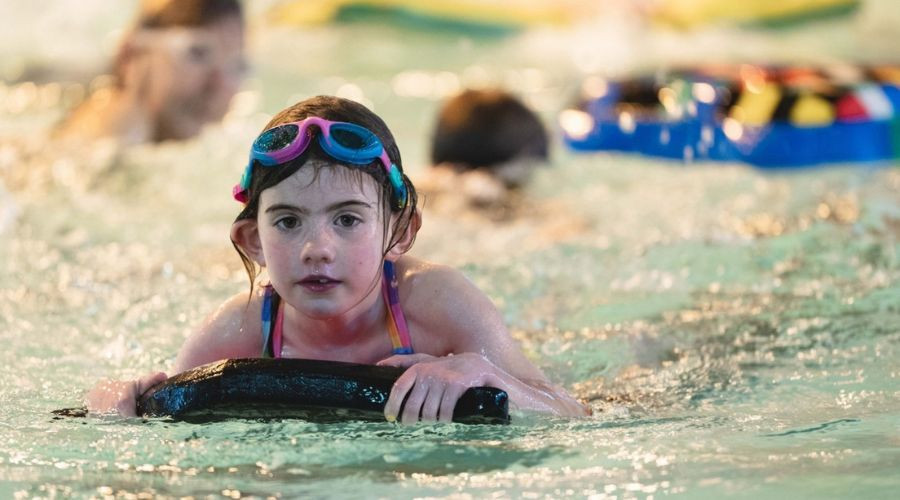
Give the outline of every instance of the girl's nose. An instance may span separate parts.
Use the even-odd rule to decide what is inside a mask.
[[[327,231],[318,230],[303,244],[301,251],[301,260],[306,264],[329,263],[333,261],[335,254],[333,240]]]

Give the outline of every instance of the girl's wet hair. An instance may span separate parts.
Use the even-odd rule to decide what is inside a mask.
[[[156,29],[174,27],[198,27],[211,25],[226,17],[235,16],[242,18],[243,14],[241,5],[238,0],[143,0],[136,24],[138,28],[151,29]]]
[[[403,171],[400,151],[392,134],[383,120],[363,105],[351,100],[330,96],[317,96],[297,103],[275,115],[262,131],[284,124],[298,121],[314,116],[333,121],[352,123],[366,128],[378,137],[391,160],[401,173],[407,193],[405,202],[402,206],[394,208],[391,203],[392,191],[391,184],[385,169],[378,159],[367,165],[357,165],[338,161],[324,151],[317,141],[312,141],[305,151],[295,159],[275,166],[254,168],[252,178],[247,193],[248,201],[235,220],[257,219],[261,194],[265,189],[275,186],[295,173],[305,165],[314,169],[314,176],[318,175],[321,169],[342,165],[345,174],[353,176],[361,183],[365,181],[366,175],[374,178],[382,208],[384,228],[383,237],[384,255],[400,241],[417,214],[417,196],[414,186]],[[248,274],[251,284],[251,290],[260,271],[255,263],[238,245],[233,242]],[[397,221],[390,236],[388,230],[392,213],[397,215]]]

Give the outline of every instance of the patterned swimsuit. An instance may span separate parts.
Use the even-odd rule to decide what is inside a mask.
[[[399,300],[398,286],[393,263],[385,260],[383,267],[382,293],[387,307],[387,325],[393,348],[393,354],[413,354],[413,350],[407,325]],[[261,315],[263,344],[261,358],[280,358],[282,349],[283,308],[280,297],[271,285],[267,285],[264,289],[264,295]]]

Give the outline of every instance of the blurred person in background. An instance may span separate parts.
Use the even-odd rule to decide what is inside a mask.
[[[63,192],[74,194],[90,191],[113,178],[110,174],[123,164],[122,155],[130,146],[184,140],[197,136],[205,125],[222,120],[247,71],[244,50],[244,12],[239,0],[142,0],[136,20],[123,37],[111,68],[110,84],[99,88],[93,92],[48,133],[55,139],[53,149],[46,148],[46,134],[28,134],[12,137],[0,137],[0,229],[11,226],[22,203],[30,198],[41,199],[52,189],[62,186]]]
[[[113,63],[113,84],[96,91],[75,109],[56,129],[56,135],[64,139],[85,140],[113,138],[121,145],[189,139],[199,133],[205,124],[221,120],[227,111],[231,100],[241,84],[246,65],[244,53],[244,19],[241,4],[236,0],[143,0],[135,25],[125,34]]]
[[[457,208],[460,203],[469,208],[506,211],[529,180],[535,168],[548,162],[548,140],[547,133],[539,117],[514,95],[499,89],[470,90],[462,92],[446,101],[439,111],[431,142],[431,166],[419,181],[421,189],[440,210]]]

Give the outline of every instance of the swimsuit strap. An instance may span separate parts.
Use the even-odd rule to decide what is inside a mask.
[[[281,348],[282,326],[283,316],[280,297],[275,291],[271,284],[265,286],[261,316],[263,341],[262,358],[281,358]],[[275,312],[273,322],[273,309]]]
[[[400,304],[397,281],[393,263],[385,260],[383,268],[384,272],[382,290],[386,308],[387,327],[393,347],[393,354],[413,354],[408,326]],[[266,284],[261,314],[263,342],[262,358],[280,358],[282,349],[283,309],[280,297],[271,285]]]
[[[272,342],[273,346],[273,353],[275,354],[275,358],[282,358],[283,321],[284,311],[283,302],[278,304],[275,322],[273,328]]]
[[[411,354],[414,352],[412,348],[410,336],[406,320],[400,304],[398,289],[398,282],[396,278],[393,262],[385,260],[383,265],[384,273],[382,290],[387,312],[387,324],[393,348],[393,354]]]

